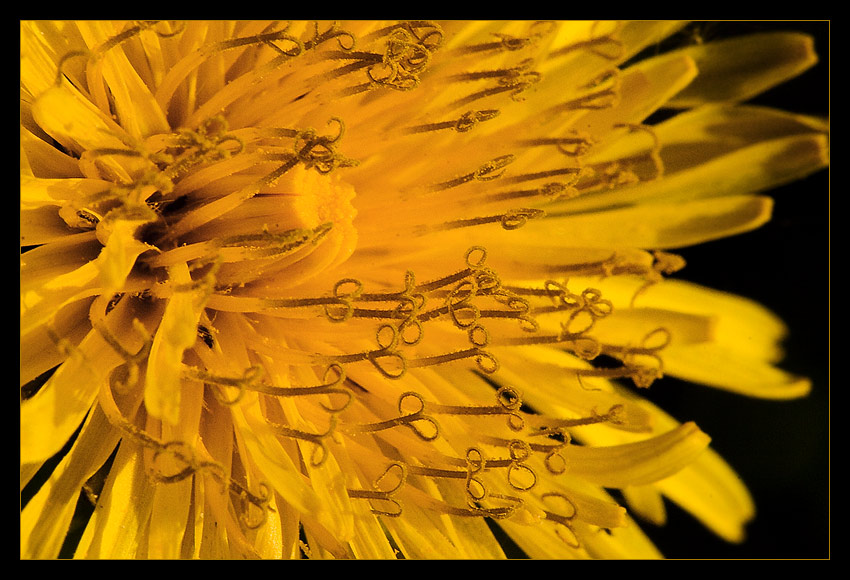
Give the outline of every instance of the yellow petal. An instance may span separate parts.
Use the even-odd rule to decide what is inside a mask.
[[[702,344],[671,348],[665,357],[665,373],[693,382],[754,397],[773,399],[788,399],[797,398],[807,395],[811,389],[811,381],[784,371],[763,360],[744,357],[734,345]],[[746,342],[746,338],[742,336],[741,343]],[[716,371],[720,368],[724,369],[721,374]]]
[[[663,200],[676,201],[712,196],[732,195],[761,191],[798,179],[826,166],[828,162],[828,139],[825,135],[809,134],[774,139],[744,147],[664,175],[661,179],[642,183],[610,193],[605,193],[594,199],[577,199],[572,203],[562,205],[567,211],[582,211],[614,205],[638,203],[644,200]]]
[[[812,38],[807,35],[791,32],[781,32],[750,35],[732,39],[691,46],[676,52],[693,57],[701,73],[696,81],[672,101],[671,105],[681,107],[691,107],[708,102],[745,100],[798,75],[815,64],[817,60]]]
[[[741,542],[744,538],[744,525],[752,519],[755,514],[755,508],[750,494],[738,476],[713,450],[710,449],[692,464],[686,467],[674,476],[656,483],[657,488],[673,501],[684,508],[720,537],[730,542]]]
[[[145,404],[149,413],[167,423],[177,424],[179,420],[181,391],[182,365],[184,351],[194,345],[197,339],[197,328],[205,303],[207,291],[201,284],[194,286],[186,263],[172,265],[168,269],[170,281],[175,291],[169,299],[159,327],[152,343],[147,369],[145,384]]]
[[[61,364],[65,358],[55,346],[49,332],[43,325],[29,333],[21,335],[20,382],[21,386],[35,379],[40,375]],[[90,329],[88,317],[91,304],[89,300],[83,300],[69,305],[55,313],[52,323],[52,330],[57,336],[61,336],[73,346],[78,346]]]
[[[561,452],[569,466],[571,473],[607,487],[621,487],[651,483],[672,475],[700,455],[708,446],[710,439],[692,423],[685,423],[677,428],[657,437],[648,440],[614,446],[598,447],[567,446]]]
[[[788,332],[785,324],[773,313],[753,300],[681,280],[667,279],[660,283],[645,287],[645,281],[637,278],[613,277],[604,280],[580,278],[574,278],[573,283],[580,287],[583,283],[599,289],[604,297],[612,301],[616,311],[631,308],[633,298],[635,308],[647,308],[671,313],[662,316],[684,316],[683,321],[694,315],[693,323],[702,320],[707,324],[706,333],[701,342],[712,342],[734,348],[742,357],[760,359],[771,362],[777,362],[782,354],[779,344]],[[691,335],[692,340],[699,337],[698,333]],[[688,339],[685,343],[696,342]],[[640,288],[645,289],[635,295]],[[599,321],[604,325],[607,321]]]
[[[653,486],[649,485],[643,486],[631,486],[627,487],[622,490],[623,495],[626,500],[631,511],[639,517],[656,525],[663,525],[666,521],[666,511],[662,494]]]
[[[259,403],[256,396],[246,396],[244,401],[234,413],[235,426],[258,469],[265,475],[270,485],[296,509],[304,513],[313,515],[323,521],[328,517],[324,506],[315,492],[309,488],[301,474],[279,442],[268,423],[263,419],[258,407]]]
[[[96,331],[91,331],[78,348],[72,350],[70,358],[63,363],[40,390],[33,397],[21,403],[21,463],[31,463],[46,460],[60,450],[81,423],[90,409],[97,395],[97,391],[112,369],[124,362]]]
[[[646,200],[679,200],[762,191],[805,176],[828,165],[829,157],[828,128],[818,119],[790,115],[767,109],[751,107],[712,106],[685,113],[653,129],[661,147],[660,154],[664,169],[663,177],[611,191],[576,198],[553,205],[549,211],[559,207],[566,211],[580,211],[636,203]],[[633,133],[613,141],[611,146],[594,153],[593,160],[597,162],[614,161],[646,150],[648,143],[647,136]]]
[[[33,115],[40,127],[58,141],[70,149],[79,153],[87,150],[125,148],[125,144],[115,136],[123,134],[122,130],[110,119],[97,109],[85,98],[64,86],[52,86],[40,94],[33,105]]]
[[[152,559],[175,559],[186,556],[187,547],[183,545],[192,506],[193,478],[189,477],[179,481],[156,487],[154,494],[148,532],[148,557]],[[203,404],[204,385],[196,381],[187,380],[177,386],[181,391],[181,400],[179,410],[179,418],[175,426],[164,422],[161,426],[161,437],[163,441],[181,441],[193,446],[197,445],[198,437],[198,430]],[[176,459],[166,454],[157,461],[158,468],[165,473],[177,473],[186,466],[184,462]]]
[[[108,458],[118,441],[118,433],[114,431],[103,413],[98,408],[90,415],[71,449],[36,494],[23,509],[21,516],[22,557],[28,559],[57,558],[70,525],[82,486],[101,466]]]
[[[142,455],[138,447],[125,441],[120,446],[98,500],[98,508],[93,513],[80,540],[75,557],[97,559],[134,559],[139,554],[143,535],[148,521],[155,487],[149,485]]]
[[[44,139],[50,139],[41,130],[37,129],[39,136],[33,135],[34,128],[21,126],[20,135],[21,157],[22,170],[21,175],[32,176],[44,178],[73,178],[81,176],[77,160],[63,153],[53,146],[47,143]]]
[[[582,214],[551,215],[546,218],[529,222],[516,236],[517,247],[527,252],[536,246],[558,244],[588,248],[631,248],[668,249],[692,245],[751,230],[765,223],[770,217],[773,202],[770,198],[758,196],[731,196],[725,198],[689,201],[677,204],[649,203],[625,208]]]
[[[146,215],[138,219],[119,219],[112,221],[109,225],[110,232],[104,248],[98,257],[97,262],[100,283],[105,292],[115,292],[122,289],[126,280],[134,266],[139,255],[150,249],[148,245],[138,240],[135,234],[138,229],[151,221]]]
[[[658,493],[662,494],[679,505],[724,539],[734,542],[740,541],[744,536],[744,527],[754,516],[753,501],[747,489],[738,476],[713,449],[708,448],[691,462],[673,475],[637,489],[633,486],[624,490],[625,498],[638,503],[631,507],[652,521],[663,520],[665,507],[658,504]],[[635,440],[637,436],[628,432],[585,428],[581,432],[581,439],[591,445],[611,445]],[[619,389],[620,394],[652,414],[657,431],[677,428],[678,422],[652,404],[623,389]]]
[[[153,134],[169,132],[169,125],[164,114],[150,91],[129,61],[123,49],[119,46],[109,50],[89,66],[96,69],[102,68],[103,81],[108,85],[109,92],[120,124],[129,134],[137,139],[142,139]],[[103,21],[80,21],[79,26],[80,32],[90,47],[95,48],[107,43],[119,33],[111,23]]]
[[[593,535],[587,549],[595,558],[612,559],[657,559],[663,557],[662,553],[655,546],[635,521],[630,519],[628,525],[600,533],[598,531]]]

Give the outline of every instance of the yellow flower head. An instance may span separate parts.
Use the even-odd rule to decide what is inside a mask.
[[[21,22],[21,484],[33,490],[21,511],[22,557],[147,558],[500,558],[508,539],[531,558],[657,557],[632,516],[664,522],[663,497],[679,504],[725,540],[738,541],[754,511],[749,494],[694,423],[679,424],[638,394],[666,374],[757,397],[790,398],[806,394],[810,384],[775,367],[783,325],[759,305],[667,277],[685,265],[671,250],[753,229],[769,219],[772,200],[756,193],[827,166],[827,125],[822,120],[739,103],[800,73],[816,62],[810,37],[785,32],[693,45],[662,54],[651,49],[685,25],[678,22],[266,22],[28,22]],[[78,525],[73,515],[81,494],[95,504],[87,520]]]

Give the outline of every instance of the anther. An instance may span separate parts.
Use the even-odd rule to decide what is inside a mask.
[[[600,110],[614,107],[619,103],[620,95],[620,78],[618,69],[614,69],[602,73],[584,87],[592,91],[589,93],[556,106],[557,109],[566,110]]]
[[[402,511],[402,506],[400,502],[393,497],[405,484],[407,475],[407,469],[403,464],[395,462],[389,465],[386,469],[374,482],[372,490],[356,489],[348,489],[346,493],[352,498],[369,500],[372,505],[371,512],[377,515],[382,515],[392,517],[397,517],[401,515]],[[393,509],[376,509],[372,500],[388,504]],[[386,486],[383,485],[386,479],[390,479],[390,485]],[[396,480],[392,483],[393,476]],[[386,487],[386,489],[379,489],[382,487]]]
[[[196,367],[184,367],[184,375],[188,378],[201,381],[208,385],[213,385],[219,387],[214,393],[217,400],[224,405],[234,405],[240,402],[246,390],[256,390],[254,385],[258,384],[263,374],[263,369],[259,366],[252,366],[245,370],[241,377],[230,377],[211,374],[204,370]],[[237,388],[237,394],[231,399],[225,397],[223,393],[224,388]]]
[[[616,30],[602,36],[593,36],[593,29],[591,29],[591,39],[577,42],[562,48],[552,53],[551,57],[561,56],[579,50],[586,50],[607,60],[615,61],[621,58],[624,54],[625,46],[619,39],[615,38]],[[595,23],[593,27],[595,29],[598,23]]]
[[[342,403],[333,406],[329,406],[321,402],[319,404],[325,411],[331,414],[337,414],[347,409],[353,399],[353,393],[342,386],[347,376],[341,364],[331,363],[325,371],[322,384],[314,386],[300,387],[278,387],[259,383],[248,383],[245,388],[261,393],[278,397],[310,396],[321,395],[342,395],[344,399]]]
[[[429,190],[433,192],[441,191],[455,187],[474,181],[490,181],[498,178],[502,176],[505,168],[515,160],[515,156],[508,154],[489,161],[474,171],[451,180],[430,186]]]
[[[575,133],[575,136],[538,138],[520,141],[519,144],[527,146],[543,146],[554,145],[562,154],[572,157],[579,157],[585,155],[593,145],[595,141],[592,137]]]
[[[661,156],[661,147],[659,138],[652,127],[642,124],[619,123],[614,125],[615,128],[626,128],[633,132],[643,132],[649,135],[652,140],[652,145],[649,152],[645,155],[649,157],[654,167],[654,174],[651,180],[656,180],[663,177],[665,169],[663,160]]]
[[[418,26],[426,26],[422,23],[407,24],[402,28],[397,28],[388,35],[386,49],[382,61],[371,66],[367,70],[367,76],[370,82],[376,86],[383,86],[403,91],[410,90],[418,86],[419,82],[419,76],[427,67],[430,61],[432,51],[438,47],[442,40],[442,34],[438,27],[429,28],[424,35],[420,35]]]
[[[331,415],[329,427],[324,433],[313,433],[307,432],[284,425],[275,423],[269,421],[268,423],[275,432],[282,436],[306,441],[313,444],[313,450],[310,460],[312,466],[317,467],[322,465],[327,459],[329,452],[325,440],[332,435],[337,426],[337,419],[335,415]]]
[[[520,414],[521,398],[518,392],[512,387],[503,386],[496,393],[497,405],[471,405],[467,406],[438,404],[428,402],[428,409],[435,414],[445,414],[469,416],[491,416],[506,415],[508,427],[513,431],[518,432],[523,430],[525,426],[524,418]]]
[[[495,118],[501,113],[498,109],[485,109],[487,110],[468,111],[455,120],[431,123],[414,126],[404,130],[406,133],[413,134],[445,129],[453,129],[459,133],[464,133],[470,131],[479,124]]]
[[[269,508],[268,504],[271,498],[269,486],[263,482],[260,483],[260,490],[259,494],[252,493],[243,486],[235,481],[230,481],[230,491],[237,496],[241,505],[241,509],[239,514],[241,522],[249,529],[258,529],[266,522]],[[260,510],[260,515],[258,520],[252,520],[250,516],[250,509],[251,505]]]

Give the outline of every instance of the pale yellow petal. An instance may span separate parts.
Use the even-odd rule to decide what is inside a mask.
[[[588,546],[588,550],[594,558],[611,559],[658,559],[664,556],[636,521],[630,519],[628,525],[603,532],[596,531]]]
[[[165,485],[157,486],[154,493],[148,532],[148,559],[177,559],[185,555],[188,550],[184,543],[192,506],[193,482],[191,476]],[[161,424],[161,439],[168,442],[175,441],[184,442],[191,446],[196,445],[199,438],[198,430],[203,404],[204,385],[195,381],[184,381],[176,387],[181,390],[181,402],[179,409],[178,420],[174,426],[167,423]],[[186,462],[164,453],[157,461],[157,468],[166,474],[178,473],[186,467]]]
[[[584,211],[651,200],[678,201],[710,196],[731,195],[762,191],[803,177],[827,166],[829,162],[829,144],[824,127],[817,125],[817,120],[797,119],[758,109],[713,108],[699,110],[702,114],[691,113],[658,126],[654,131],[661,147],[660,156],[665,171],[663,177],[610,191],[580,197],[552,205],[551,211]],[[600,162],[628,156],[641,148],[645,151],[650,142],[644,134],[615,142],[613,147],[600,151],[596,160]]]
[[[810,380],[782,370],[763,360],[750,358],[741,355],[735,345],[704,344],[672,348],[665,358],[665,373],[690,381],[750,396],[771,399],[792,399],[807,395],[812,387]],[[721,374],[716,371],[720,368],[724,369]]]
[[[638,278],[612,277],[604,280],[576,278],[572,282],[580,287],[583,283],[600,289],[604,297],[613,301],[616,311],[634,308],[648,308],[668,312],[674,317],[684,316],[684,320],[694,315],[693,322],[703,320],[708,326],[703,340],[734,348],[741,357],[760,359],[776,363],[782,356],[780,344],[787,334],[787,327],[775,314],[753,300],[681,280],[669,279],[647,287],[645,281]],[[599,321],[604,325],[606,321]]]
[[[644,506],[646,501],[658,502],[656,494],[661,493],[700,520],[721,537],[732,542],[740,541],[744,536],[744,527],[754,516],[753,500],[745,485],[734,471],[712,448],[708,448],[691,463],[672,475],[646,486],[639,492],[645,496],[638,500]],[[581,439],[590,445],[608,445],[635,440],[636,435],[621,431],[595,429],[591,428],[582,429]],[[654,416],[653,423],[658,431],[676,428],[678,422],[651,403],[624,389],[617,389],[625,399],[641,406]],[[650,519],[662,516],[663,505],[648,505]]]
[[[303,513],[312,514],[324,521],[330,515],[325,513],[325,508],[314,491],[309,487],[267,423],[263,422],[256,397],[245,397],[246,400],[234,414],[235,425],[240,435],[244,440],[246,448],[250,451],[252,460],[268,480],[269,484],[294,507]]]
[[[65,154],[44,140],[48,138],[39,127],[34,135],[35,128],[29,127],[29,122],[27,128],[22,125],[20,133],[21,158],[22,168],[21,175],[45,178],[74,178],[82,176],[79,167],[78,160]],[[26,114],[31,116],[31,111],[27,110]],[[22,118],[25,113],[22,109]]]
[[[752,35],[695,45],[678,51],[693,58],[700,71],[697,81],[674,99],[671,105],[682,107],[692,107],[703,103],[729,100],[738,101],[748,99],[796,76],[812,66],[818,61],[811,36],[793,32],[778,32]]]
[[[643,441],[608,447],[592,447],[568,446],[561,451],[573,474],[607,487],[621,487],[651,483],[672,475],[696,458],[707,448],[710,438],[692,423],[685,423],[679,427],[657,437]]]

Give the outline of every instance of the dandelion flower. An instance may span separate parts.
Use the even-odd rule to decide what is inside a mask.
[[[532,558],[640,558],[660,555],[637,521],[665,522],[665,500],[679,505],[723,539],[740,542],[754,509],[748,491],[694,423],[678,423],[640,393],[665,375],[759,398],[784,399],[805,395],[810,383],[777,368],[784,325],[757,304],[670,277],[685,265],[673,250],[754,229],[770,218],[771,199],[757,193],[827,166],[827,121],[740,103],[804,71],[816,61],[810,37],[791,33],[750,36],[642,55],[685,25],[678,22],[105,22],[21,22],[21,485],[30,492],[21,514],[21,557],[140,558],[501,558],[508,540]],[[87,520],[75,521],[77,501],[93,502]]]

